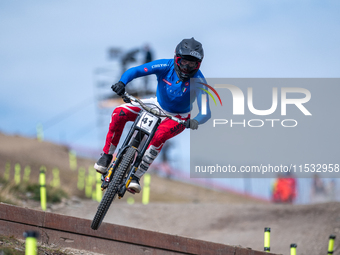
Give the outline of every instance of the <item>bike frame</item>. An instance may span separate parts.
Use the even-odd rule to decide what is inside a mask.
[[[126,93],[122,96],[129,99],[132,101],[139,103],[143,109],[139,113],[123,143],[117,154],[117,155],[113,163],[111,164],[102,184],[102,190],[107,187],[126,150],[131,146],[137,149],[137,155],[132,163],[132,165],[128,171],[126,177],[123,182],[119,188],[118,193],[119,198],[123,197],[138,167],[141,162],[146,150],[148,147],[157,129],[161,122],[161,117],[166,117],[170,118],[176,122],[184,124],[184,121],[173,116],[165,113],[161,114],[155,110],[145,105],[138,99],[133,97]],[[142,141],[145,136],[147,136],[146,141],[140,146]]]
[[[166,113],[161,109],[156,110],[147,106],[140,100],[125,93],[123,98],[126,103],[127,100],[139,103],[143,110],[140,111],[121,147],[118,152],[114,161],[110,166],[108,171],[103,175],[104,179],[102,185],[102,190],[107,189],[97,209],[97,212],[92,222],[91,227],[92,229],[97,230],[101,224],[112,202],[118,194],[119,199],[123,197],[142,160],[144,154],[161,122],[161,117],[167,117],[181,124],[185,124],[185,121]]]

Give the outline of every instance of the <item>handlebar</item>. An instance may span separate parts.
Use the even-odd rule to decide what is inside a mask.
[[[183,120],[171,115],[164,112],[161,115],[160,110],[153,109],[144,104],[141,100],[130,95],[129,95],[126,91],[122,97],[128,98],[130,100],[136,103],[140,104],[141,107],[146,111],[156,116],[161,117],[166,117],[170,118],[170,119],[175,121],[180,124],[184,124],[185,122],[185,120]]]

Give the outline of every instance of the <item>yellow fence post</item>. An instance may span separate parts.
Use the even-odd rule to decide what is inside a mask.
[[[127,199],[127,203],[130,205],[134,204],[135,201],[133,197],[128,197]]]
[[[10,164],[8,161],[5,166],[5,170],[4,177],[5,181],[9,181],[10,175]]]
[[[51,184],[51,186],[55,187],[56,188],[60,187],[60,177],[59,170],[56,166],[52,171],[53,177]]]
[[[91,189],[92,195],[91,193],[92,200],[96,201],[97,200],[96,198],[97,194],[96,189],[96,172],[93,166],[89,166],[88,169],[89,175],[91,175]]]
[[[335,235],[330,235],[329,238],[328,251],[328,255],[332,255],[333,253],[334,246],[334,242],[336,237]]]
[[[37,239],[39,235],[39,233],[35,231],[26,231],[28,232],[24,232],[24,237],[26,238],[25,245],[25,255],[37,255]]]
[[[77,163],[76,152],[72,150],[70,151],[69,152],[69,161],[70,169],[72,170],[76,170],[77,168]]]
[[[102,174],[97,172],[96,173],[96,198],[97,202],[100,202],[102,198],[101,182],[101,178]]]
[[[46,193],[46,168],[45,166],[41,166],[40,171],[39,181],[40,183],[40,191],[41,207],[44,212],[46,209],[46,202],[47,198]]]
[[[15,178],[14,176],[15,183],[17,186],[20,182],[21,178],[20,174],[21,170],[21,167],[19,163],[15,164]]]
[[[291,244],[290,247],[290,255],[296,255],[296,252],[297,244]]]
[[[26,166],[24,170],[24,175],[23,180],[25,183],[29,182],[31,170],[30,166]]]
[[[269,228],[264,228],[264,251],[269,252],[270,252],[270,235],[271,229]]]
[[[79,190],[83,190],[85,186],[85,168],[83,167],[79,167],[78,172],[78,181],[77,186]]]
[[[88,169],[88,173],[86,178],[86,182],[85,193],[86,197],[91,198],[92,198],[92,191],[93,181],[93,177],[92,172],[90,166]]]
[[[142,203],[146,205],[147,204],[149,203],[150,191],[150,189],[151,175],[147,173],[144,176],[144,183],[142,199]]]

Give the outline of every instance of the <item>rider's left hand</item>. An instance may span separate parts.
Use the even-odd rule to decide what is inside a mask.
[[[184,124],[186,128],[191,128],[189,129],[197,130],[198,128],[198,121],[194,119],[188,119]]]
[[[115,92],[116,92],[118,96],[122,96],[125,92],[125,84],[123,82],[119,81],[119,82],[111,86],[111,89]]]

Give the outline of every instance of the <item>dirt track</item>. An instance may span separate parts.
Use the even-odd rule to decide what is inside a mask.
[[[335,255],[340,255],[340,203],[332,203],[313,205],[279,205],[264,203],[233,194],[205,190],[176,182],[157,179],[158,186],[151,187],[151,195],[157,203],[152,203],[146,206],[139,203],[128,205],[125,200],[115,201],[106,218],[107,222],[189,237],[232,245],[239,245],[257,250],[263,250],[263,232],[265,227],[271,227],[271,251],[275,253],[289,254],[289,247],[291,243],[298,243],[297,251],[299,255],[314,255],[327,254],[328,238],[331,233],[337,235],[335,242]],[[3,166],[7,160],[11,161],[22,160],[22,164],[29,164],[38,167],[40,163],[51,167],[56,166],[70,173],[64,181],[64,186],[70,191],[77,195],[78,191],[74,189],[74,180],[76,173],[68,170],[67,152],[66,148],[48,143],[39,143],[32,139],[16,137],[10,137],[0,134],[0,164]],[[90,200],[70,200],[65,203],[51,207],[51,211],[68,215],[92,219],[98,203]],[[80,164],[92,164],[92,160],[79,160]],[[30,203],[25,205],[33,208],[39,205]],[[136,202],[140,201],[140,196],[136,195]],[[1,175],[4,173],[1,166]]]
[[[289,254],[289,247],[291,243],[298,243],[298,254],[313,255],[327,254],[328,237],[331,233],[340,236],[340,203],[333,203],[305,206],[299,206],[264,204],[259,205],[253,204],[166,204],[158,203],[146,205],[139,204],[129,205],[125,203],[115,201],[104,221],[112,223],[172,234],[232,245],[239,245],[257,250],[263,250],[263,232],[265,227],[271,227],[271,251],[276,253]],[[74,216],[92,219],[96,209],[97,203],[92,201],[82,201],[52,211]],[[339,237],[336,241],[336,247],[340,248]],[[340,254],[339,248],[334,254]]]
[[[35,231],[39,234],[39,242],[46,247],[50,247],[66,249],[77,249],[77,254],[90,254],[97,253],[101,254],[132,255],[143,255],[147,254],[160,255],[179,255],[181,254],[192,255],[276,255],[276,253],[267,253],[263,251],[255,251],[251,249],[211,242],[173,235],[166,234],[152,231],[105,223],[97,230],[93,230],[87,226],[91,226],[91,220],[83,219],[64,215],[25,208],[0,203],[0,237],[7,234],[18,238],[22,238],[22,233],[29,229]],[[49,252],[39,252],[39,254],[56,254]],[[2,244],[0,239],[0,253],[2,254]],[[78,248],[86,251],[82,253]],[[19,250],[23,248],[18,246]]]

